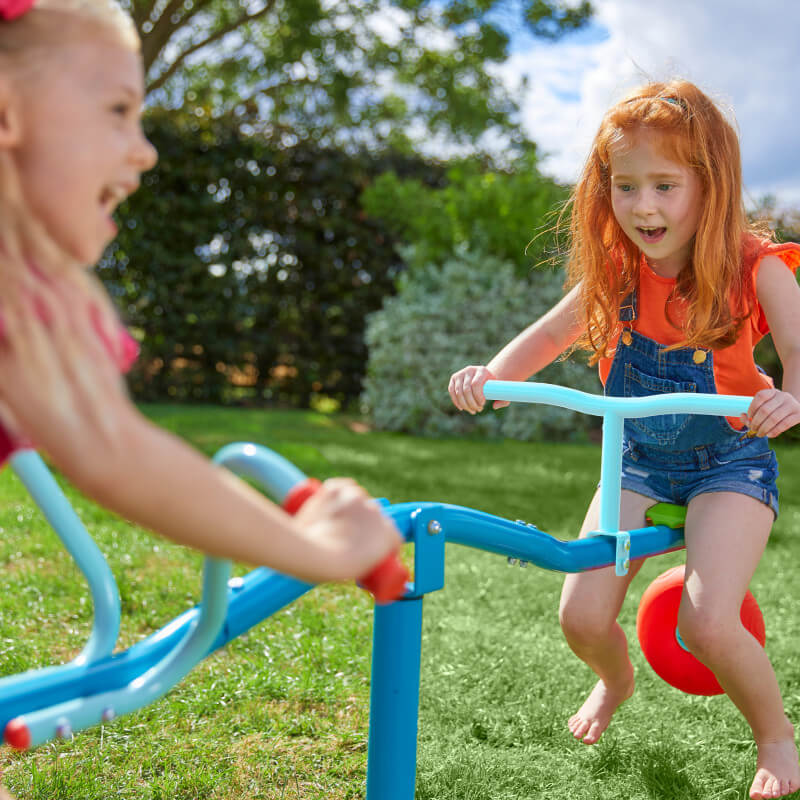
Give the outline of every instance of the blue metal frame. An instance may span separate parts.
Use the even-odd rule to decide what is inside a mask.
[[[413,800],[415,786],[423,596],[443,588],[445,543],[450,542],[493,552],[560,572],[577,572],[613,565],[623,575],[629,560],[683,548],[683,529],[655,525],[631,531],[619,531],[620,466],[623,419],[671,412],[737,416],[747,410],[752,398],[715,395],[674,394],[640,398],[606,398],[546,384],[488,381],[483,389],[487,399],[553,404],[604,417],[599,529],[593,538],[561,541],[526,523],[512,521],[469,508],[441,503],[381,503],[407,541],[414,543],[414,579],[403,598],[387,606],[375,606],[367,782],[367,800]],[[95,608],[95,626],[88,645],[74,662],[0,679],[0,730],[18,716],[28,725],[33,745],[106,720],[154,701],[181,679],[199,660],[304,594],[311,586],[261,567],[243,578],[229,580],[230,562],[206,558],[202,603],[124,652],[111,654],[119,626],[119,598],[109,568],[39,458],[31,450],[15,455],[11,463],[88,578]],[[241,476],[252,478],[279,501],[306,476],[291,463],[263,446],[239,442],[223,448],[214,460]]]

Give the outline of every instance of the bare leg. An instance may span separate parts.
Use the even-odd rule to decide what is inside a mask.
[[[633,668],[629,658],[626,636],[616,620],[631,581],[640,568],[643,560],[631,563],[627,576],[617,576],[613,567],[567,575],[561,592],[560,621],[568,643],[575,654],[597,674],[599,680],[579,710],[568,720],[568,726],[574,737],[588,744],[595,744],[608,725],[618,706],[632,694],[634,687]],[[623,530],[638,528],[644,526],[644,511],[657,501],[624,489],[621,494],[620,526]],[[582,538],[598,527],[599,511],[599,491],[589,507],[581,532]]]
[[[749,795],[755,800],[780,797],[800,789],[800,770],[792,725],[786,716],[775,673],[765,651],[741,623],[739,611],[744,595],[767,542],[773,519],[771,509],[754,499],[731,491],[698,495],[689,504],[686,523],[687,566],[685,584],[678,621],[681,634],[691,651],[714,672],[721,685],[750,725],[758,750],[757,771]]]

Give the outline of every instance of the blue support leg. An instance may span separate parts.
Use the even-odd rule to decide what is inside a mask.
[[[413,800],[415,789],[423,596],[412,596],[388,605],[375,607],[374,623],[366,799],[371,800]]]

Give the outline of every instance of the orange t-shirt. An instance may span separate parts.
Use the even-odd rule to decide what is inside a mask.
[[[717,392],[721,394],[751,396],[762,389],[773,387],[772,379],[757,369],[753,356],[753,349],[760,339],[770,331],[762,306],[756,300],[756,308],[742,328],[738,339],[731,346],[713,351],[713,370]],[[665,312],[666,304],[677,280],[668,278],[657,275],[642,257],[637,290],[637,318],[630,324],[633,330],[667,347],[682,340],[681,332],[668,321]],[[744,246],[745,269],[752,269],[754,287],[762,259],[769,255],[778,256],[794,273],[800,266],[800,244],[792,243],[778,244],[749,235]],[[604,386],[610,370],[617,341],[622,328],[621,324],[610,344],[611,357],[600,359],[598,363],[601,382]],[[682,310],[680,300],[670,302],[670,315],[680,325]],[[728,418],[737,429],[743,426],[739,419]]]

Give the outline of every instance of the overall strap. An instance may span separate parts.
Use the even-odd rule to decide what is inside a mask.
[[[623,323],[630,323],[636,320],[638,312],[638,301],[636,288],[634,287],[623,299],[620,306],[619,315],[619,321]],[[628,325],[625,327],[631,327]]]

